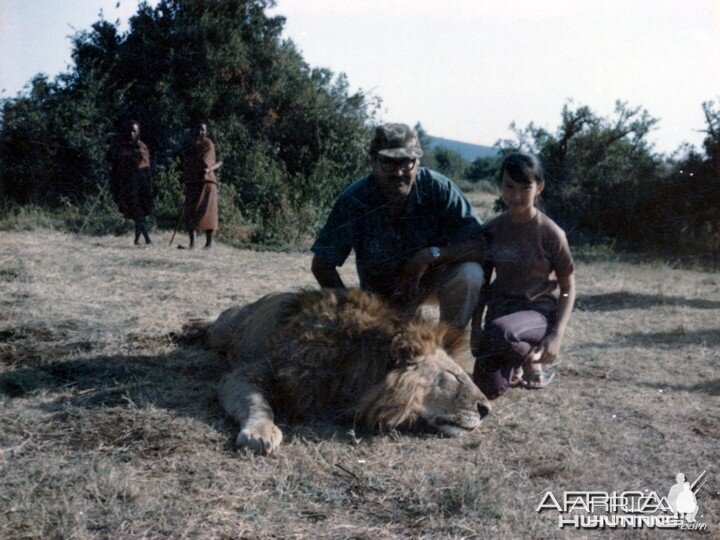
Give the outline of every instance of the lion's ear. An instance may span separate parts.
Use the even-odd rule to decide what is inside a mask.
[[[412,343],[406,334],[400,333],[395,335],[392,339],[390,347],[390,355],[395,364],[400,365],[404,365],[411,361],[416,354]]]
[[[442,343],[442,347],[450,357],[455,357],[464,352],[468,345],[465,336],[465,332],[452,325],[441,323],[443,327]]]

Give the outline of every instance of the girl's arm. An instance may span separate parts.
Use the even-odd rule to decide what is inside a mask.
[[[574,274],[563,277],[558,277],[558,281],[560,288],[560,295],[557,306],[557,314],[555,326],[551,333],[545,338],[541,344],[544,350],[543,354],[539,362],[545,364],[552,364],[555,360],[559,352],[567,325],[570,319],[576,296]]]
[[[471,352],[476,359],[483,353],[481,346],[483,340],[482,319],[489,296],[489,286],[494,268],[493,263],[487,260],[483,267],[485,283],[482,289],[480,300],[472,318],[470,340]]]

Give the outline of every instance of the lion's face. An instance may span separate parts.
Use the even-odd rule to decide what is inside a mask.
[[[383,382],[375,387],[364,399],[366,405],[365,416],[368,423],[385,429],[411,425],[421,420],[444,435],[455,437],[469,432],[478,427],[490,410],[489,402],[467,374],[449,355],[441,342],[437,346],[418,349],[406,342],[400,348],[401,361],[386,376]]]
[[[432,381],[430,384],[421,388],[422,396],[419,416],[432,427],[447,436],[458,436],[473,430],[479,426],[481,421],[490,411],[489,402],[464,370],[450,358],[444,350],[439,349],[432,356],[421,359],[417,367],[422,380]]]

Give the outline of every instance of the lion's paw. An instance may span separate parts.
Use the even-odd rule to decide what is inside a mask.
[[[282,441],[283,436],[281,431],[273,422],[269,421],[264,423],[246,427],[241,430],[236,439],[236,446],[240,448],[246,448],[258,454],[269,455],[278,449]]]

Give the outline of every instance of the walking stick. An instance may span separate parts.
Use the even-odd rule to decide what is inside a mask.
[[[176,226],[169,243],[169,247],[171,246],[174,240],[176,234],[179,229],[184,213],[184,206],[179,216]]]

